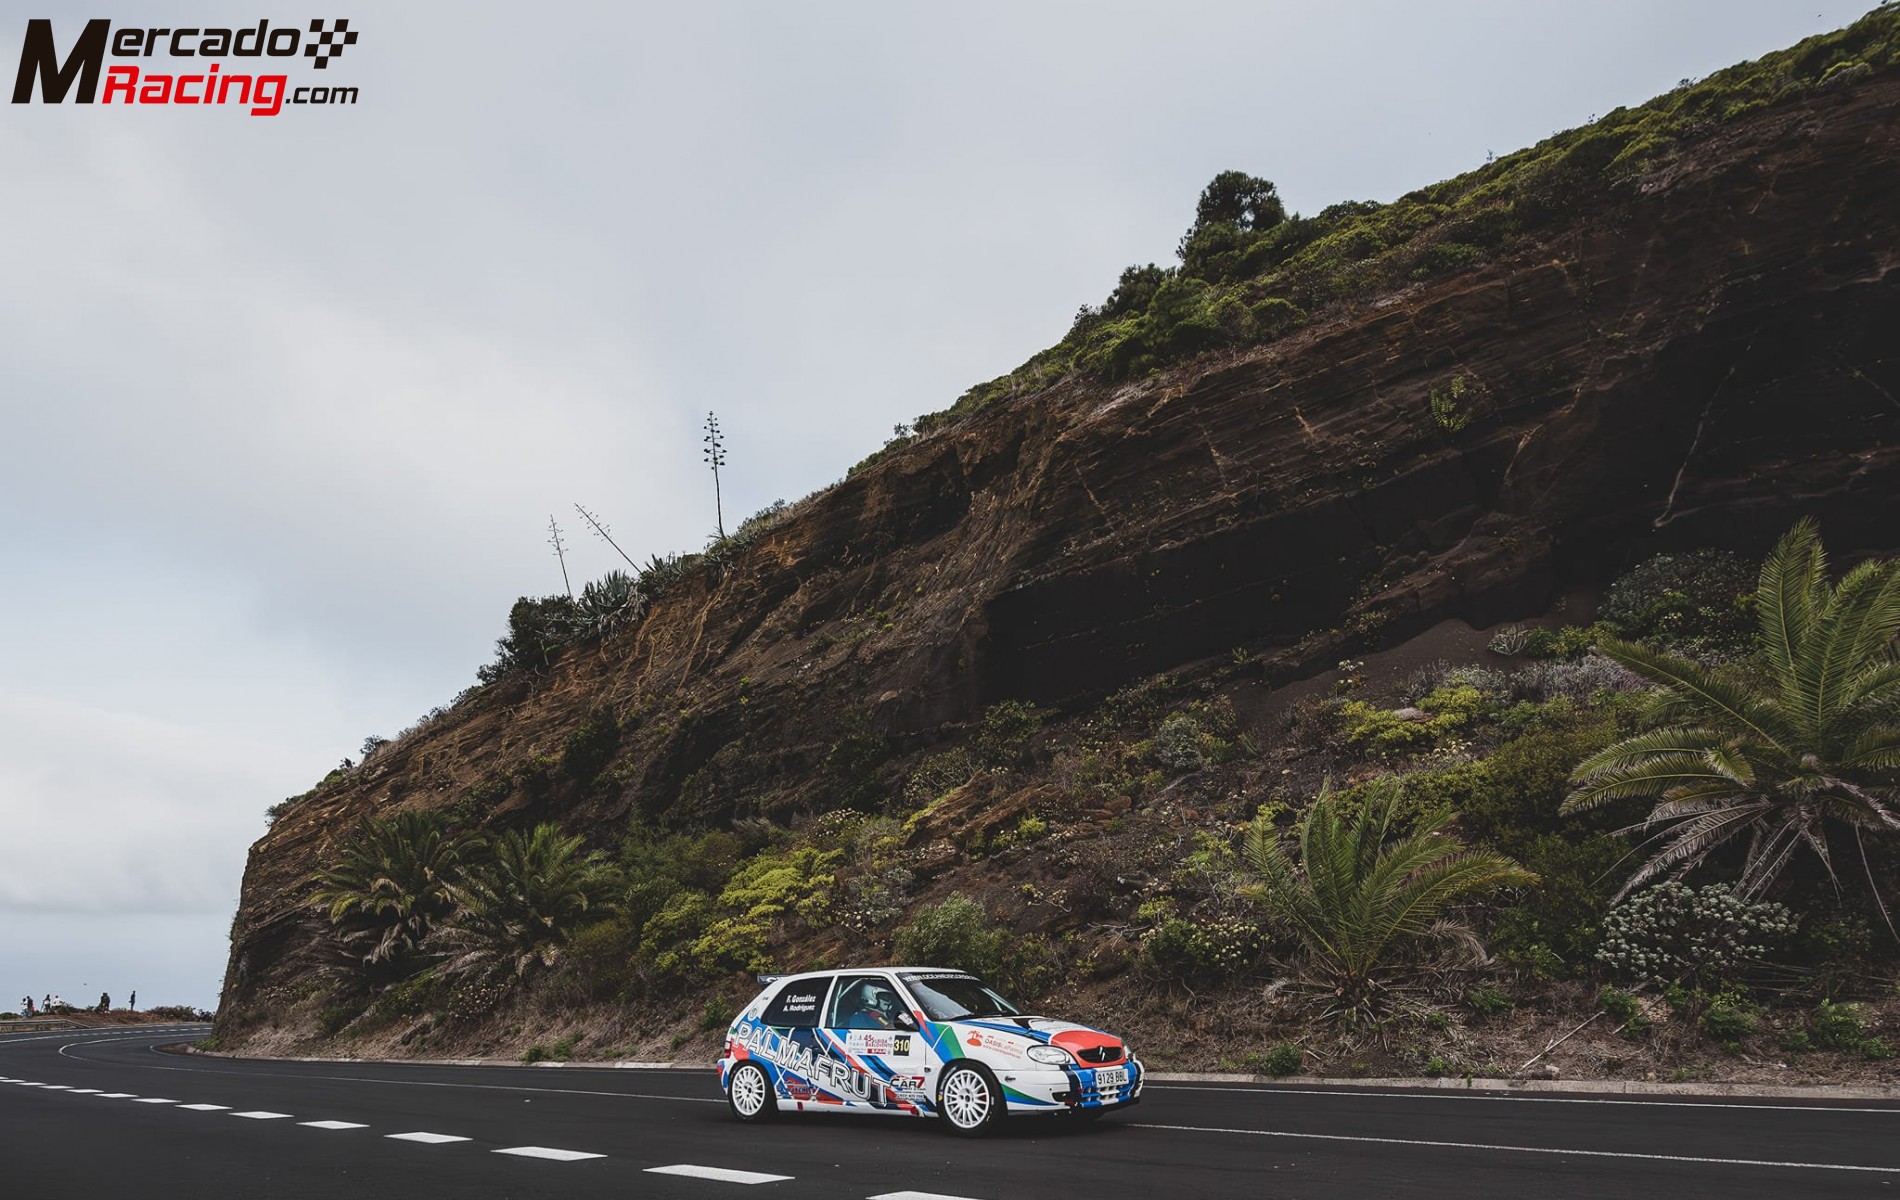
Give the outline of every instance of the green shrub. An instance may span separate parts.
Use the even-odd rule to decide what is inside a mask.
[[[492,683],[513,674],[541,671],[550,665],[560,649],[574,640],[584,627],[584,619],[576,602],[567,595],[538,598],[521,597],[511,609],[508,620],[508,631],[497,643],[497,660],[479,669],[477,675],[483,683]]]
[[[1302,1069],[1303,1059],[1300,1050],[1295,1046],[1288,1044],[1276,1045],[1266,1056],[1263,1065],[1267,1074],[1276,1078],[1280,1078],[1296,1074]]]
[[[591,781],[611,758],[620,738],[620,727],[612,712],[603,708],[592,711],[565,741],[560,759],[560,770],[567,777],[581,783]]]
[[[1541,628],[1528,630],[1517,653],[1529,658],[1568,661],[1578,659],[1592,650],[1600,637],[1609,632],[1614,632],[1614,627],[1600,622],[1588,626],[1566,625],[1554,630]]]
[[[1759,1011],[1753,1004],[1732,995],[1717,996],[1701,1014],[1700,1027],[1703,1034],[1713,1040],[1723,1043],[1734,1043],[1756,1031],[1759,1026]]]
[[[919,762],[906,779],[901,793],[906,810],[916,811],[927,807],[955,788],[967,782],[979,767],[979,762],[969,750],[960,747],[930,755]]]
[[[1038,941],[1013,939],[1005,929],[994,927],[981,904],[960,895],[952,895],[938,905],[922,908],[910,923],[899,928],[892,938],[896,957],[903,962],[966,970],[983,977],[1006,991],[1021,996],[1033,996],[1042,985],[1047,973],[1046,953]]]
[[[1733,657],[1753,648],[1756,623],[1751,600],[1757,585],[1757,568],[1735,555],[1715,548],[1655,555],[1621,577],[1608,589],[1599,607],[1599,618],[1626,639],[1660,645],[1693,656]]]
[[[730,1025],[736,1012],[731,1003],[722,997],[715,996],[706,1001],[697,1025],[701,1033],[710,1033],[723,1030]]]
[[[1868,1033],[1863,1015],[1856,1005],[1823,1000],[1810,1021],[1809,1035],[1812,1043],[1817,1048],[1851,1054],[1870,1060],[1886,1059],[1892,1056],[1892,1050],[1882,1041]]]
[[[1000,978],[1005,958],[1005,934],[993,927],[982,904],[955,893],[937,905],[922,908],[914,919],[897,930],[892,941],[896,957],[904,963],[963,970],[987,978]]]
[[[720,894],[716,906],[725,913],[705,923],[691,945],[690,962],[703,971],[735,970],[764,971],[774,966],[766,954],[766,942],[774,922],[791,913],[814,921],[826,910],[835,880],[834,869],[844,856],[840,850],[823,851],[809,846],[776,853],[762,853],[739,867]]]
[[[361,999],[332,1004],[324,1007],[317,1014],[316,1025],[319,1035],[325,1038],[333,1037],[361,1016],[365,1009],[365,1005]]]
[[[618,996],[633,983],[633,959],[639,943],[639,925],[623,913],[583,927],[570,938],[564,957],[567,973],[589,997],[600,999]]]
[[[1004,767],[1017,765],[1026,755],[1029,743],[1041,726],[1043,715],[1033,704],[1017,701],[1004,701],[991,706],[985,711],[976,743],[976,752],[986,765]]]
[[[1480,1017],[1491,1017],[1500,1015],[1515,1008],[1515,1001],[1509,994],[1494,986],[1482,985],[1466,993],[1466,1002]]]
[[[1391,710],[1361,701],[1346,701],[1338,710],[1340,729],[1349,743],[1364,745],[1377,752],[1386,753],[1428,745],[1444,735],[1464,727],[1483,715],[1487,707],[1484,697],[1476,688],[1468,685],[1441,686],[1420,699],[1415,707],[1423,713],[1423,719],[1401,715],[1402,710]]]
[[[1626,1031],[1637,1028],[1648,1029],[1648,1023],[1636,998],[1630,994],[1605,985],[1599,992],[1597,1001],[1600,1008]]]

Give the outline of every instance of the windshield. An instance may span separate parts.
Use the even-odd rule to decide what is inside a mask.
[[[938,973],[905,973],[900,976],[930,1020],[945,1021],[973,1018],[1019,1016],[1022,1011],[983,982],[966,974]]]

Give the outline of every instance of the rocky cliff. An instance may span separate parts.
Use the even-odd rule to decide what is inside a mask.
[[[1889,69],[1729,121],[1479,265],[1317,311],[1307,326],[1268,344],[1216,351],[1127,383],[1073,376],[995,402],[919,437],[795,508],[737,552],[688,572],[639,618],[599,641],[566,650],[546,671],[501,679],[290,806],[250,852],[223,1000],[228,1029],[264,1014],[274,990],[308,974],[323,930],[308,906],[309,875],[360,817],[412,806],[455,807],[461,820],[491,828],[550,818],[610,846],[631,819],[681,829],[887,802],[918,755],[967,737],[986,706],[1014,698],[1069,713],[1142,676],[1244,660],[1258,687],[1273,688],[1457,616],[1477,625],[1542,613],[1565,588],[1596,583],[1656,547],[1716,544],[1756,552],[1801,513],[1818,516],[1836,553],[1895,549],[1900,532],[1900,74]],[[591,720],[610,729],[587,773],[563,772],[562,755]]]

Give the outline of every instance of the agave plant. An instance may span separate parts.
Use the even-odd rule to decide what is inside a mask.
[[[1245,841],[1245,860],[1258,881],[1243,889],[1295,932],[1303,947],[1303,976],[1322,991],[1336,1016],[1373,1016],[1392,999],[1392,992],[1448,948],[1475,946],[1475,935],[1446,917],[1449,909],[1462,899],[1504,887],[1536,883],[1537,877],[1510,858],[1493,852],[1466,848],[1449,830],[1452,813],[1431,813],[1408,825],[1401,818],[1402,790],[1395,776],[1368,785],[1361,805],[1343,801],[1327,784],[1297,829],[1297,862],[1285,852],[1273,824],[1256,820]]]
[[[369,976],[400,974],[420,956],[423,941],[455,910],[453,887],[459,879],[471,842],[450,835],[440,814],[409,810],[387,818],[365,818],[335,866],[317,872],[314,903],[323,910],[344,949],[347,960]]]
[[[593,633],[610,634],[622,621],[638,617],[644,606],[634,580],[627,572],[615,569],[602,578],[585,585],[578,601],[580,616]]]
[[[1755,596],[1760,650],[1747,665],[1713,666],[1632,643],[1603,638],[1598,649],[1661,689],[1658,728],[1624,739],[1579,764],[1563,811],[1577,811],[1628,798],[1656,798],[1651,812],[1633,829],[1654,832],[1662,845],[1624,886],[1619,896],[1659,875],[1687,870],[1738,839],[1747,840],[1737,891],[1746,898],[1762,894],[1804,846],[1833,874],[1832,829],[1850,832],[1858,845],[1866,831],[1900,831],[1900,660],[1895,640],[1900,628],[1900,568],[1892,563],[1862,563],[1833,585],[1816,527],[1804,520],[1786,534],[1763,563]]]
[[[543,823],[528,831],[509,831],[493,841],[492,855],[471,869],[454,891],[459,907],[454,921],[438,933],[437,941],[451,955],[444,968],[451,973],[491,973],[523,978],[558,961],[568,939],[583,920],[609,906],[620,884],[618,874],[599,852],[583,854],[581,836],[563,836],[557,824]]]

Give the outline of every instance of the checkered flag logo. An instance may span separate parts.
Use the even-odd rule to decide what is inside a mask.
[[[348,29],[348,19],[337,19],[334,23],[334,29],[326,29],[323,19],[313,19],[310,24],[310,31],[313,36],[306,46],[305,55],[314,59],[313,68],[325,69],[332,58],[340,56],[346,46],[355,44],[358,39],[358,32]]]

